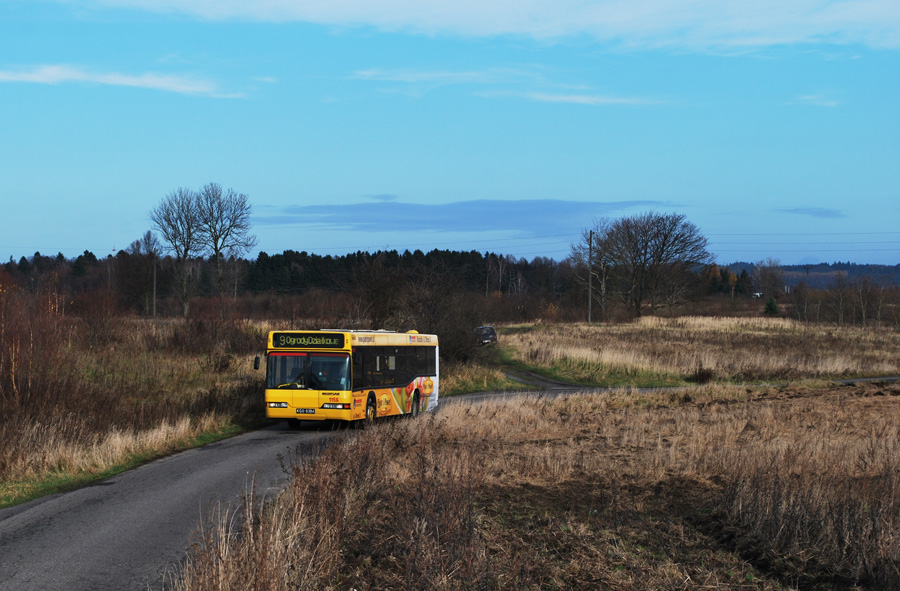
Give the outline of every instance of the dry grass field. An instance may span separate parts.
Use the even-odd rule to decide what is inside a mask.
[[[749,390],[739,386],[712,386],[655,393],[620,391],[549,398],[526,394],[474,405],[461,401],[446,404],[436,415],[387,422],[328,447],[317,460],[300,459],[293,465],[293,482],[281,496],[264,505],[248,495],[243,518],[224,516],[199,534],[190,556],[169,587],[177,590],[236,589],[430,589],[673,589],[900,589],[900,386],[891,382],[862,385]]]
[[[900,577],[900,386],[885,381],[849,387],[830,384],[827,378],[900,374],[900,333],[886,328],[839,328],[775,319],[646,318],[629,325],[527,325],[504,327],[499,348],[486,351],[481,364],[445,364],[442,369],[443,392],[510,387],[501,369],[487,365],[494,351],[512,363],[559,378],[593,384],[694,385],[690,388],[643,392],[625,389],[552,398],[523,394],[475,405],[460,401],[445,402],[438,413],[411,420],[385,421],[364,432],[347,432],[316,459],[296,458],[291,486],[276,499],[259,499],[249,490],[243,513],[224,513],[200,531],[187,561],[167,586],[178,590],[223,589],[529,589],[899,589]],[[262,375],[249,370],[253,353],[261,349],[267,325],[217,324],[215,317],[187,322],[67,317],[49,297],[23,300],[16,294],[0,298],[0,503],[14,503],[35,494],[66,487],[245,426],[259,418]]]
[[[595,385],[627,385],[637,383],[660,385],[673,385],[714,380],[740,382],[786,381],[811,378],[900,375],[900,332],[890,327],[841,327],[807,324],[781,318],[645,317],[634,323],[606,325],[566,324],[526,325],[506,327],[500,340],[514,361],[545,370],[558,377]]]
[[[899,334],[889,330],[802,326],[786,319],[646,319],[632,325],[537,325],[506,327],[501,338],[504,356],[516,364],[557,377],[593,382],[669,383],[708,382],[702,386],[646,392],[628,389],[551,398],[523,394],[475,405],[460,401],[444,404],[438,414],[415,421],[391,421],[328,448],[319,459],[298,461],[293,467],[293,482],[284,494],[263,504],[249,493],[242,520],[233,513],[213,522],[200,534],[189,559],[171,583],[171,589],[498,589],[900,589],[900,386],[889,381],[852,386],[829,385],[825,377],[897,373]],[[452,367],[453,374],[475,383],[498,383],[498,369],[475,365]],[[732,383],[777,380],[795,384],[781,387]]]

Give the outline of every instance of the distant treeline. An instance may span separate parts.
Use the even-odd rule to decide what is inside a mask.
[[[507,255],[469,251],[432,250],[426,254],[420,250],[399,252],[394,250],[371,253],[359,251],[341,256],[319,255],[289,250],[271,256],[262,251],[255,261],[247,262],[245,289],[252,292],[300,293],[309,289],[348,290],[372,273],[381,273],[385,281],[401,278],[412,280],[426,272],[451,275],[458,287],[467,291],[521,294],[529,293],[547,295],[565,293],[569,287],[569,265],[538,256],[531,261]],[[372,281],[379,281],[379,277],[372,277]]]
[[[816,289],[827,289],[833,286],[841,277],[852,282],[866,279],[878,284],[900,286],[900,265],[889,266],[885,265],[846,263],[837,262],[829,264],[783,266],[786,282],[790,285],[794,285],[804,282],[810,287]]]
[[[278,298],[305,298],[302,303],[291,304],[298,314],[320,312],[335,316],[352,314],[360,323],[378,327],[394,322],[411,308],[425,310],[428,297],[446,300],[450,294],[488,302],[475,311],[475,322],[543,319],[584,321],[588,288],[583,265],[570,258],[560,261],[540,256],[530,260],[491,252],[437,250],[358,252],[337,256],[287,250],[279,254],[260,253],[256,259],[230,258],[223,263],[227,296],[245,316],[269,314],[284,306]],[[88,250],[76,257],[34,255],[0,265],[0,285],[14,285],[31,292],[51,292],[66,298],[65,306],[76,313],[97,308],[99,302],[119,313],[178,316],[189,310],[185,297],[197,304],[220,297],[213,258],[191,260],[191,266],[178,265],[172,256],[158,257],[135,245],[101,259]],[[815,290],[845,289],[864,280],[869,285],[888,287],[900,285],[900,266],[841,263],[782,266],[740,263],[719,266],[715,264],[693,270],[673,298],[671,291],[647,302],[648,313],[692,313],[691,302],[718,296],[734,300],[764,297],[782,300],[798,285]],[[626,319],[631,315],[614,282],[607,286],[609,302],[602,318],[595,312],[594,320]],[[184,293],[185,273],[189,273],[189,291]],[[597,302],[599,284],[593,283]]]
[[[358,300],[356,307],[365,306],[370,321],[377,324],[385,319],[390,309],[404,306],[414,294],[435,291],[547,302],[559,307],[569,298],[576,297],[581,289],[568,262],[539,257],[530,260],[495,253],[463,252],[446,250],[357,252],[339,256],[321,255],[289,250],[279,254],[261,253],[253,260],[231,258],[223,262],[228,300],[269,301],[264,307],[270,309],[275,298],[286,296],[341,301]],[[178,316],[185,309],[182,295],[186,272],[191,275],[189,297],[192,301],[218,297],[215,266],[210,258],[193,260],[186,268],[170,256],[158,257],[143,251],[137,245],[101,259],[88,250],[71,260],[63,256],[44,256],[39,253],[0,265],[0,284],[10,284],[34,292],[50,290],[67,296],[75,311],[101,296],[115,305],[117,311],[153,315],[155,306],[159,315]]]
[[[171,256],[157,257],[137,246],[100,259],[88,250],[73,259],[43,256],[39,253],[0,265],[0,304],[6,294],[23,293],[37,302],[48,302],[63,314],[80,317],[101,336],[113,318],[123,314],[165,317],[183,316],[189,320],[185,341],[187,349],[219,343],[229,327],[242,319],[276,320],[291,328],[341,327],[423,331],[440,334],[442,356],[465,359],[475,342],[472,330],[482,323],[542,318],[580,321],[584,309],[575,300],[585,300],[567,263],[539,257],[530,261],[492,253],[441,251],[405,251],[358,252],[340,256],[319,255],[289,250],[272,256],[262,251],[255,260],[229,258],[217,266],[212,258],[179,261]]]
[[[833,287],[838,280],[856,281],[866,279],[874,283],[892,286],[900,286],[900,264],[896,265],[860,264],[848,262],[827,263],[796,265],[780,265],[786,285],[793,286],[802,283],[813,289],[828,289]],[[744,269],[750,274],[756,266],[754,263],[738,262],[726,266],[739,273]]]

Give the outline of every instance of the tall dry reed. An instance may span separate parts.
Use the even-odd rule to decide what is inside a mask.
[[[410,429],[410,422],[398,422],[354,436],[345,436],[340,443],[331,445],[316,459],[301,458],[292,465],[292,485],[269,504],[254,503],[252,491],[246,494],[240,521],[234,513],[215,517],[200,536],[170,588],[180,590],[217,589],[323,590],[332,589],[405,589],[428,590],[458,589],[472,582],[487,580],[485,547],[478,533],[474,496],[482,481],[478,460],[462,448],[448,455],[438,439]],[[421,426],[434,423],[423,417]]]

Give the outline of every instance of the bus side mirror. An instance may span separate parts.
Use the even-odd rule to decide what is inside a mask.
[[[260,357],[257,355],[254,360],[253,366],[254,370],[259,370],[260,366]]]

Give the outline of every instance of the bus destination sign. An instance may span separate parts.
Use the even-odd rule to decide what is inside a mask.
[[[339,333],[281,333],[275,332],[272,337],[272,346],[275,348],[295,348],[300,349],[304,348],[327,349],[335,348],[340,349],[344,347],[344,335]]]

